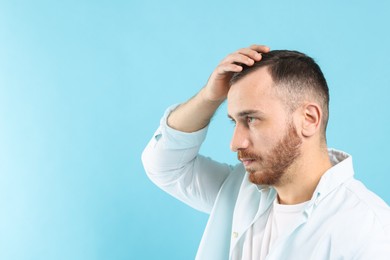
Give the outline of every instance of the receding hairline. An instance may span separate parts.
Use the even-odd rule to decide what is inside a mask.
[[[295,100],[296,100],[299,95],[296,93],[292,93],[289,89],[288,87],[284,87],[282,86],[289,84],[287,83],[282,81],[276,82],[271,72],[271,65],[269,64],[264,64],[261,66],[257,66],[252,68],[247,72],[243,74],[239,74],[241,75],[234,78],[235,79],[230,81],[230,86],[232,86],[247,78],[247,77],[259,72],[261,70],[265,70],[269,76],[271,80],[271,89],[278,98],[283,100],[285,101],[285,105],[288,105],[292,102],[286,97],[295,97],[294,101]],[[307,96],[309,95],[305,95],[305,97]],[[304,99],[303,96],[302,99]]]

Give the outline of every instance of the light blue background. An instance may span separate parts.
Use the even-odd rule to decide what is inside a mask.
[[[140,0],[124,1],[54,1],[0,0],[0,259],[193,259],[208,216],[191,209],[162,192],[146,178],[140,159],[141,152],[158,125],[160,117],[168,105],[186,100],[202,87],[213,69],[226,54],[253,43],[264,43],[275,49],[297,49],[314,57],[323,69],[331,90],[331,112],[328,135],[329,145],[353,154],[357,177],[390,204],[389,139],[390,86],[389,45],[390,5],[388,1],[270,1],[144,1]],[[228,150],[232,127],[226,117],[226,111],[223,107],[218,113],[209,131],[209,137],[201,151],[218,160],[236,163],[235,155]]]

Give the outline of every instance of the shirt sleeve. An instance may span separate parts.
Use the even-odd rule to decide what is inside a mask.
[[[198,154],[200,147],[206,136],[208,127],[192,133],[187,133],[175,130],[167,125],[166,121],[169,114],[176,106],[169,107],[161,119],[159,127],[144,150],[142,156],[142,161],[148,177],[158,186],[163,190],[192,207],[203,212],[210,213],[220,189],[223,183],[232,170],[231,166],[217,162],[211,159]]]

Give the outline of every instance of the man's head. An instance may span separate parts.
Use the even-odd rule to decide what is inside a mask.
[[[326,146],[326,129],[328,118],[329,93],[326,81],[318,65],[309,57],[301,53],[293,51],[273,51],[262,54],[262,60],[249,67],[244,66],[242,71],[234,74],[231,80],[231,88],[228,94],[228,113],[236,124],[235,131],[231,145],[232,150],[238,152],[238,156],[243,162],[250,175],[251,181],[258,184],[281,185],[293,176],[285,175],[288,171],[292,172],[304,150],[312,150],[316,145],[319,149]]]
[[[296,51],[280,50],[275,50],[268,53],[262,53],[262,60],[249,67],[245,66],[241,72],[234,74],[230,82],[231,86],[232,85],[247,75],[263,67],[267,68],[274,83],[275,90],[284,98],[285,105],[289,108],[291,112],[295,111],[298,106],[306,99],[312,99],[317,101],[321,107],[323,114],[322,116],[321,129],[324,139],[326,138],[326,130],[329,113],[329,91],[326,80],[318,64],[310,57],[302,53]]]

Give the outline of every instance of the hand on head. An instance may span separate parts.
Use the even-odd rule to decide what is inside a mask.
[[[240,49],[235,52],[230,54],[223,59],[216,68],[211,75],[204,89],[203,96],[206,100],[214,102],[220,102],[226,99],[228,91],[230,86],[229,83],[233,73],[240,72],[243,68],[240,64],[251,66],[256,62],[262,59],[261,53],[266,53],[270,51],[269,47],[262,45],[252,45],[251,47],[245,48]]]

